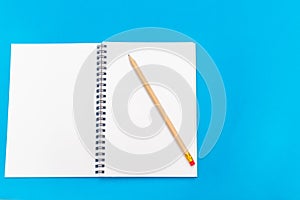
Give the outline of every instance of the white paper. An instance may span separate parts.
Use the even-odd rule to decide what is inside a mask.
[[[74,125],[73,114],[73,91],[76,78],[82,64],[90,53],[95,50],[97,44],[13,44],[11,47],[11,61],[9,105],[7,143],[5,177],[55,177],[94,176],[94,159],[86,150],[81,143]]]

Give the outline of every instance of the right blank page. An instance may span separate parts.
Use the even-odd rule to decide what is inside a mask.
[[[161,177],[197,177],[197,145],[196,136],[197,130],[196,87],[196,55],[195,44],[190,42],[154,43],[132,43],[104,42],[107,58],[107,87],[106,96],[107,94],[105,130],[106,144],[104,176],[126,176]],[[173,124],[196,162],[193,167],[190,166],[170,132],[156,109],[137,76],[134,72],[128,60],[128,53],[134,58],[140,67]]]

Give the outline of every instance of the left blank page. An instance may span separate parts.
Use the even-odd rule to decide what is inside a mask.
[[[95,176],[94,169],[94,157],[86,150],[79,137],[76,128],[73,115],[73,92],[76,79],[82,65],[90,54],[95,53],[96,44],[13,44],[11,47],[11,60],[9,106],[6,157],[5,177],[84,177]]]

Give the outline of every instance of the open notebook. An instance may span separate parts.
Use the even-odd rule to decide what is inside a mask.
[[[188,164],[178,146],[154,106],[128,61],[128,54],[135,58],[183,140],[192,156],[196,160],[196,132],[197,128],[196,95],[196,51],[194,43],[146,43],[104,42],[98,44],[94,43],[84,44],[11,44],[11,67],[6,159],[5,177],[111,177],[115,176],[126,177],[197,177],[197,163],[192,167]]]

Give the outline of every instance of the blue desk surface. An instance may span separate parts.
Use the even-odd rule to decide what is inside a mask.
[[[264,1],[254,0],[245,2],[233,1],[195,1],[164,1],[152,0],[144,3],[140,1],[97,1],[92,0],[63,2],[58,0],[46,1],[8,1],[0,0],[0,199],[57,199],[64,198],[81,199],[120,198],[124,199],[133,197],[151,199],[159,198],[178,199],[190,198],[199,199],[300,199],[300,151],[299,108],[300,40],[300,25],[299,4],[295,1]],[[220,139],[213,151],[205,159],[199,160],[199,177],[194,179],[186,178],[76,178],[4,179],[4,173],[9,85],[10,43],[98,42],[124,30],[146,26],[155,26],[169,28],[185,33],[202,44],[215,61],[223,77],[227,94],[227,120]]]

